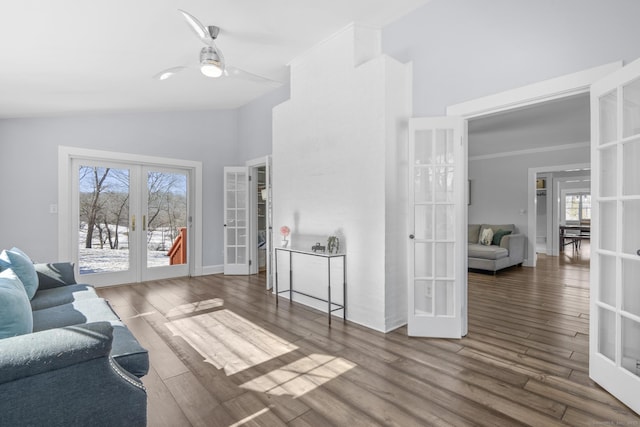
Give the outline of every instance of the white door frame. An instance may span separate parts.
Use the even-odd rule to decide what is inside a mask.
[[[257,239],[256,230],[257,232],[257,193],[253,191],[256,187],[255,181],[251,181],[249,203],[250,208],[249,213],[250,217],[249,224],[249,231],[250,259],[255,262],[250,268],[250,274],[254,274],[258,272],[259,267],[258,262]],[[245,164],[248,169],[248,174],[255,180],[254,171],[260,167],[265,167],[265,172],[269,173],[269,155],[261,157],[246,161]],[[271,289],[271,276],[272,272],[270,267],[272,256],[269,249],[272,245],[270,244],[272,240],[272,230],[269,229],[269,221],[267,216],[266,220],[267,232],[267,246],[266,259],[267,265],[266,272],[267,276],[266,285],[266,289]],[[266,216],[271,208],[269,205],[272,201],[271,194],[268,194],[266,202],[266,210],[265,214]],[[272,184],[266,176],[267,189],[272,185]]]
[[[192,231],[190,240],[193,246],[190,245],[189,249],[193,255],[189,268],[189,274],[193,276],[202,275],[202,162],[132,154],[65,146],[59,146],[58,151],[58,260],[70,260],[73,253],[72,244],[77,243],[77,237],[71,228],[72,202],[73,198],[71,180],[73,159],[84,159],[131,164],[187,169],[191,171],[190,183],[194,196],[190,206]]]
[[[611,63],[574,73],[543,81],[484,97],[449,106],[447,110],[447,116],[461,116],[467,120],[504,112],[538,104],[553,100],[560,99],[590,92],[591,84],[623,67],[623,61],[617,61]],[[529,186],[528,201],[528,218],[527,258],[522,264],[526,266],[535,266],[535,239],[536,231],[534,218],[533,228],[531,218],[535,210],[535,174],[534,176],[534,186]]]
[[[558,172],[573,169],[579,169],[590,168],[590,163],[581,163],[579,164],[570,164],[531,168],[528,169],[528,178],[527,182],[528,190],[528,236],[536,236],[537,232],[537,214],[536,216],[537,209],[536,205],[537,201],[536,181],[538,173],[547,173]],[[565,178],[554,177],[552,181],[547,180],[547,192],[550,192],[552,198],[546,199],[552,201],[548,204],[547,213],[551,209],[551,216],[552,224],[550,232],[547,233],[547,239],[551,239],[551,254],[555,256],[559,255],[559,236],[554,230],[558,230],[559,220],[558,206],[553,197],[558,195],[554,183]],[[532,239],[528,239],[531,252],[527,254],[527,260],[523,265],[535,267],[537,262],[537,257],[535,241],[535,237]]]

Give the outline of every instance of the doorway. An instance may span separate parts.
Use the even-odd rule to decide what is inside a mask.
[[[536,215],[529,219],[529,235],[536,235],[536,255],[542,253],[551,256],[567,255],[565,248],[578,250],[583,242],[589,246],[591,205],[567,207],[567,196],[576,193],[590,195],[591,187],[591,170],[590,163],[578,164],[551,166],[539,168],[530,168],[529,173],[529,188],[535,187],[535,196]],[[581,239],[561,239],[560,230],[567,227]]]
[[[552,202],[560,196],[554,193],[553,180],[549,173],[556,172],[558,178],[568,176],[589,168],[590,151],[589,142],[590,133],[589,100],[588,94],[581,94],[519,108],[469,120],[468,132],[469,158],[469,178],[472,182],[472,202],[469,206],[469,222],[473,224],[514,224],[517,233],[526,235],[525,266],[535,267],[538,245],[554,244],[552,227],[557,229],[558,223],[551,225],[551,219],[559,213]],[[540,216],[544,223],[538,224],[537,218]],[[554,165],[547,167],[538,167],[541,165]]]
[[[131,155],[61,147],[60,152],[60,252],[62,258],[74,261],[77,276],[85,283],[100,286],[192,275],[200,265],[196,260],[201,258],[201,238],[197,237],[201,222],[197,219],[201,208],[200,181],[200,163],[158,159]]]
[[[447,107],[447,116],[461,116],[470,124],[476,119],[487,119],[496,118],[500,121],[500,113],[526,113],[527,108],[535,108],[554,101],[588,99],[592,83],[599,80],[622,67],[622,62],[618,61],[589,69],[481,98]],[[478,160],[492,158],[496,160],[496,166],[489,170],[494,171],[518,165],[511,160],[522,154],[536,155],[542,151],[538,148],[513,146],[513,148],[505,152],[499,150],[494,143],[492,154],[475,154],[469,150],[469,165]],[[535,197],[535,174],[528,179],[532,184],[528,193],[520,191],[518,203],[510,207],[511,212],[515,210],[524,222],[518,228],[523,231],[530,230],[529,235],[535,236],[535,223],[527,212],[536,212]],[[573,148],[589,146],[590,137],[588,134],[583,142],[571,143],[558,143],[554,146],[547,147],[541,150],[559,156],[564,151]],[[535,266],[535,256],[535,239],[527,239],[526,257],[523,266]],[[471,188],[470,200],[472,204],[484,196],[477,191],[483,187],[477,185],[470,174]],[[498,190],[486,189],[483,191],[491,191],[495,194],[499,194]],[[527,166],[519,168],[526,175]],[[503,178],[503,183],[514,182]],[[469,221],[473,222],[473,216],[469,216]],[[562,161],[564,165],[572,161]],[[513,130],[513,124],[509,127]]]
[[[249,231],[249,256],[251,260],[248,271],[250,275],[259,274],[264,278],[265,289],[271,289],[273,281],[271,268],[273,248],[272,241],[272,202],[271,155],[247,161],[246,165],[249,181]]]
[[[256,256],[252,258],[256,260],[252,266],[250,274],[266,273],[267,245],[267,232],[266,217],[267,199],[266,176],[266,165],[254,167],[251,173],[253,178],[252,180],[254,183],[252,187],[255,199],[255,208],[252,212],[252,218],[251,220],[254,225],[251,229],[254,234]]]

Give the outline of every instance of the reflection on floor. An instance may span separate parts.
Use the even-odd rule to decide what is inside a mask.
[[[571,246],[567,246],[564,251],[560,253],[560,257],[565,265],[582,265],[588,267],[590,260],[591,252],[590,247],[590,243],[587,239],[580,242],[579,250]]]

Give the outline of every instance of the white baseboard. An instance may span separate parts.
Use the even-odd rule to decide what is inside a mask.
[[[406,319],[398,319],[398,320],[389,324],[384,332],[385,333],[389,333],[394,331],[408,324]]]
[[[202,275],[220,274],[224,272],[224,265],[214,265],[212,266],[203,266],[202,269]]]

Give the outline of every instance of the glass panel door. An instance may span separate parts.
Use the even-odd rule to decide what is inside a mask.
[[[466,240],[464,228],[466,224],[466,153],[462,138],[463,122],[459,117],[415,119],[410,120],[410,181],[409,185],[410,203],[410,227],[413,232],[410,236],[409,298],[408,329],[409,335],[458,338],[466,334],[466,254]]]
[[[77,160],[74,164],[75,185],[77,189],[74,201],[76,215],[74,221],[77,232],[77,262],[81,281],[97,284],[101,284],[101,277],[118,278],[115,280],[130,281],[135,280],[136,259],[133,255],[132,246],[135,247],[135,238],[132,234],[135,230],[135,217],[132,213],[132,200],[131,196],[132,172],[130,167],[121,165]]]
[[[136,165],[127,165],[80,159],[73,159],[75,197],[73,202],[76,213],[73,226],[77,233],[74,257],[77,261],[79,274],[82,282],[97,285],[108,285],[189,275],[189,210],[189,172],[185,170],[153,168]]]
[[[248,171],[246,167],[225,167],[224,172],[224,190],[225,198],[224,203],[225,221],[224,225],[225,229],[224,234],[224,274],[234,275],[235,274],[242,275],[249,274],[248,227],[248,196],[249,192],[248,181]]]
[[[640,412],[640,400],[636,397],[640,386],[640,288],[638,280],[640,268],[640,191],[638,166],[640,159],[640,61],[636,61],[593,85],[591,93],[593,185],[592,192],[592,216],[597,227],[592,232],[592,243],[593,253],[591,269],[590,352],[590,375],[593,379],[636,412]]]
[[[142,235],[145,264],[144,279],[181,276],[188,274],[189,236],[188,229],[189,207],[188,175],[187,171],[145,167],[143,171],[143,178],[146,184],[145,193],[143,197]]]

